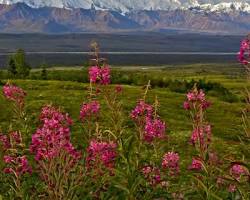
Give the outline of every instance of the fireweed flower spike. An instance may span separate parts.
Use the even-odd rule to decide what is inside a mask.
[[[11,147],[10,141],[8,137],[6,136],[8,135],[0,134],[0,145],[1,145],[3,150],[5,151]]]
[[[85,103],[83,104],[80,111],[80,118],[82,121],[86,121],[85,120],[93,117],[97,117],[100,111],[100,105],[98,101],[91,101],[93,102]]]
[[[80,172],[78,167],[79,162],[81,158],[81,152],[77,151],[72,144],[70,140],[70,127],[73,122],[67,113],[63,113],[58,109],[52,106],[46,106],[42,108],[40,116],[41,125],[37,128],[36,132],[32,136],[32,141],[30,147],[30,152],[35,155],[35,159],[37,164],[37,169],[39,173],[41,178],[44,182],[46,186],[49,195],[48,199],[72,199],[68,196],[74,195],[75,190],[75,186],[79,184],[81,177],[76,172]],[[60,177],[60,184],[58,184],[58,177]]]
[[[107,65],[106,65],[102,67],[97,66],[93,66],[89,68],[89,79],[91,83],[94,83],[104,85],[108,85],[110,82],[110,75],[111,71],[109,66]]]
[[[145,166],[141,169],[143,170],[141,170],[144,177],[151,186],[155,186],[161,183],[162,182],[161,177],[160,170],[159,168],[148,165]]]
[[[40,121],[42,122],[42,126],[33,134],[32,138],[32,142],[30,146],[30,151],[35,154],[35,158],[37,161],[51,159],[58,156],[63,149],[73,158],[77,161],[81,157],[80,153],[75,150],[70,142],[70,127],[73,122],[72,121],[68,114],[63,114],[57,109],[51,106],[45,106],[42,110],[40,117]]]
[[[250,57],[250,41],[249,39],[245,39],[243,40],[242,40],[239,53],[238,54],[238,58],[239,62],[243,64],[244,65],[245,65],[249,64],[250,60],[249,61]]]
[[[32,169],[28,162],[27,156],[24,153],[24,143],[23,145],[22,140],[21,133],[17,131],[16,132],[12,132],[7,135],[0,134],[0,144],[1,148],[3,151],[3,159],[4,167],[3,171],[5,174],[9,174],[10,177],[11,175],[11,182],[8,183],[11,185],[11,188],[15,194],[16,197],[21,197],[23,196],[22,185],[23,175],[26,174],[30,174],[32,173]]]
[[[165,122],[164,122],[159,119],[152,119],[149,117],[147,117],[146,120],[145,128],[144,139],[146,142],[150,143],[156,138],[164,138],[165,136],[166,127]]]
[[[2,144],[3,149],[6,154],[3,156],[3,160],[6,165],[6,167],[4,170],[5,173],[11,173],[19,177],[26,173],[32,173],[32,170],[28,162],[26,155],[21,155],[21,152],[19,152],[20,148],[22,148],[23,147],[22,140],[20,132],[15,131],[17,132],[10,132],[9,137],[4,135],[0,135],[0,140]]]
[[[164,169],[168,169],[170,173],[171,176],[176,175],[179,173],[179,158],[180,160],[178,153],[173,152],[170,152],[166,153],[163,157],[162,162],[162,166]]]
[[[23,156],[14,157],[8,156],[4,156],[4,160],[5,164],[7,164],[8,167],[4,168],[4,173],[11,174],[11,173],[17,176],[21,176],[26,173],[32,174],[32,169],[28,163],[27,157],[25,155]]]
[[[87,166],[86,166],[88,170],[100,170],[97,172],[103,174],[103,168],[104,168],[110,172],[112,172],[112,171],[115,166],[115,160],[117,156],[116,150],[117,146],[117,144],[113,142],[110,142],[98,141],[94,139],[92,140],[91,140],[88,148],[87,149],[87,155],[86,162]]]
[[[24,99],[26,95],[26,92],[20,88],[16,86],[12,85],[8,83],[7,84],[3,86],[3,94],[6,99],[12,101],[20,108],[22,108],[24,105]]]
[[[201,171],[202,169],[202,163],[200,159],[194,158],[192,160],[192,164],[190,165],[188,169],[191,170],[197,171]]]
[[[146,117],[151,118],[153,114],[154,109],[153,108],[151,105],[147,104],[142,100],[140,100],[137,104],[135,108],[131,111],[130,116],[135,122],[139,122],[141,117]]]
[[[208,149],[211,142],[212,133],[211,129],[211,125],[205,121],[205,111],[210,107],[211,103],[206,100],[205,92],[204,94],[203,90],[198,90],[195,86],[194,89],[187,93],[186,98],[186,100],[183,105],[184,109],[189,111],[192,121],[193,125],[193,129],[190,140],[190,143],[194,145],[198,150],[200,154],[200,157],[204,159],[205,160]]]

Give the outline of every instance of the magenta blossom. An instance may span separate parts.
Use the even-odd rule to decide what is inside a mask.
[[[156,138],[163,138],[165,137],[166,127],[165,122],[164,122],[159,119],[152,119],[148,117],[147,116],[146,121],[145,127],[144,140],[149,143],[150,143]]]
[[[23,107],[24,105],[24,99],[26,95],[26,92],[20,88],[18,87],[7,83],[4,87],[3,85],[3,94],[7,100],[9,100],[15,102],[15,104],[19,106],[19,107]]]
[[[89,73],[89,78],[91,83],[96,83],[100,76],[100,68],[97,66],[92,66],[91,68],[90,66]]]
[[[12,173],[18,176],[20,176],[27,173],[31,174],[32,173],[32,169],[28,163],[26,156],[13,157],[9,156],[4,156],[4,162],[9,166],[4,169],[5,174],[6,173]]]
[[[203,110],[205,110],[211,106],[211,104],[208,100],[207,102],[205,94],[202,90],[196,91],[198,90],[194,90],[187,93],[187,99],[184,103],[183,106],[185,110],[195,109],[194,108],[195,105],[196,107],[196,103],[200,103],[199,104]]]
[[[239,62],[243,64],[244,65],[245,65],[249,64],[250,52],[250,40],[246,39],[243,39],[245,40],[242,40],[239,53],[238,54],[238,58]]]
[[[2,149],[6,151],[8,149],[11,147],[10,141],[8,137],[6,136],[8,135],[0,134],[0,143],[2,147]]]
[[[162,167],[165,169],[168,169],[170,171],[170,175],[175,175],[179,173],[179,158],[180,160],[178,153],[170,152],[166,153],[163,157],[162,163]]]
[[[4,151],[5,155],[3,156],[3,160],[5,164],[4,173],[11,174],[15,175],[16,178],[22,176],[22,175],[27,173],[31,174],[32,173],[32,169],[28,162],[26,155],[22,155],[20,150],[21,150],[22,145],[23,147],[21,133],[16,131],[17,132],[11,132],[8,136],[4,135],[0,135],[0,140],[2,144],[2,147]]]
[[[189,170],[200,171],[202,170],[202,161],[196,158],[193,158],[192,163],[189,167]]]
[[[115,160],[117,156],[116,150],[117,146],[116,143],[112,142],[108,142],[93,140],[91,140],[88,148],[87,149],[87,156],[86,161],[88,170],[93,169],[98,169],[102,171],[102,168],[104,167],[111,172],[115,165]]]
[[[235,179],[239,181],[241,177],[245,175],[249,175],[248,170],[243,166],[238,164],[234,164],[230,169],[230,172],[231,176],[235,178]]]
[[[42,124],[36,131],[32,136],[32,142],[30,146],[30,151],[35,154],[36,161],[45,160],[49,160],[54,158],[60,155],[63,150],[67,152],[69,157],[70,155],[75,161],[79,160],[81,156],[79,152],[74,149],[70,141],[70,125],[73,123],[70,117],[66,114],[60,112],[60,110],[55,108],[51,106],[45,106],[42,110],[40,117]]]
[[[98,66],[92,66],[91,68],[90,66],[89,73],[89,78],[91,83],[97,83],[102,85],[106,85],[110,83],[110,72],[111,74],[109,66],[100,67]]]
[[[190,110],[190,105],[188,101],[185,101],[183,104],[183,108],[186,110]]]
[[[151,117],[153,113],[153,107],[151,105],[147,104],[142,100],[140,100],[130,114],[130,115],[133,120],[138,122],[138,119],[139,121],[141,117],[145,118],[146,117]]]
[[[206,146],[204,145],[207,145],[211,143],[212,132],[211,129],[211,125],[206,125],[203,127],[194,129],[192,133],[190,142],[194,145],[197,143],[201,143],[200,144],[205,150]]]
[[[80,119],[83,121],[87,119],[85,118],[97,117],[98,113],[99,115],[100,109],[100,105],[98,101],[91,101],[93,102],[85,103],[83,104],[80,111]]]
[[[142,168],[142,172],[144,176],[144,178],[148,181],[151,186],[155,186],[161,183],[161,178],[160,169],[156,167],[153,167],[149,165],[147,165]]]

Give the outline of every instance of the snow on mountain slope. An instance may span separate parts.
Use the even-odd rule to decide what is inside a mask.
[[[12,4],[20,2],[26,3],[28,5],[35,8],[42,7],[48,7],[71,8],[80,8],[89,9],[94,6],[97,9],[106,9],[121,12],[119,13],[124,13],[128,12],[132,10],[164,10],[187,9],[196,9],[201,11],[214,12],[227,12],[237,10],[246,12],[250,12],[250,0],[0,0],[0,4]]]

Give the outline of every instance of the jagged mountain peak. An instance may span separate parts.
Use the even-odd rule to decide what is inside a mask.
[[[125,0],[58,0],[54,1],[42,0],[23,0],[25,3],[15,0],[17,4],[12,4],[13,0],[1,0],[3,4],[0,3],[0,32],[47,32],[51,33],[66,32],[104,32],[127,31],[163,31],[171,29],[188,31],[209,32],[217,33],[221,32],[225,33],[244,34],[250,30],[250,8],[248,2],[224,2],[218,4],[218,1],[179,0],[156,0],[152,1],[146,0],[139,0],[143,4],[134,5],[135,0],[127,0],[127,4],[122,4]],[[81,5],[77,4],[73,6],[73,2],[83,3]],[[170,1],[172,7],[167,6]]]
[[[100,9],[104,9],[116,11],[121,13],[125,13],[136,10],[165,10],[186,9],[195,8],[199,10],[210,11],[212,12],[217,11],[228,12],[233,10],[237,10],[246,12],[250,12],[250,0],[152,0],[93,0],[0,0],[0,4],[9,4],[7,5],[14,4],[20,2],[24,3],[34,8],[45,7],[51,7],[66,8],[70,9],[75,8],[81,8],[88,9],[93,8]]]

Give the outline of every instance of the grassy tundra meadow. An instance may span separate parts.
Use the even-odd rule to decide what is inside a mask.
[[[233,200],[250,198],[250,142],[250,94],[249,90],[250,70],[248,54],[250,50],[250,40],[246,38],[242,41],[238,58],[241,63],[211,63],[164,65],[157,67],[142,66],[138,67],[112,66],[106,65],[106,60],[99,57],[99,48],[97,43],[92,43],[92,58],[89,63],[79,67],[46,67],[32,69],[25,59],[24,50],[19,50],[8,59],[8,70],[4,69],[0,71],[0,87],[2,91],[0,98],[0,199],[46,199],[53,200],[102,199],[174,199],[178,200],[187,199],[226,199]]]
[[[53,193],[53,189],[40,176],[39,168],[32,154],[27,156],[32,169],[32,176],[28,173],[23,175],[19,192],[15,183],[10,187],[12,181],[11,174],[7,175],[1,172],[1,186],[0,193],[3,199],[86,199],[245,199],[249,198],[249,183],[244,183],[243,186],[238,186],[239,190],[229,192],[227,184],[231,184],[230,175],[225,175],[225,185],[218,187],[217,179],[229,170],[231,163],[236,162],[244,163],[244,165],[249,166],[249,145],[244,138],[244,130],[242,124],[242,110],[244,106],[244,96],[243,89],[249,86],[245,79],[244,68],[238,64],[225,65],[219,64],[199,64],[195,65],[168,66],[156,68],[133,68],[117,67],[111,68],[111,85],[103,86],[116,91],[117,84],[121,84],[122,90],[116,98],[119,103],[116,108],[122,119],[122,136],[113,138],[106,130],[114,132],[113,112],[102,95],[95,95],[94,99],[99,102],[101,107],[98,119],[94,118],[99,125],[91,129],[90,137],[86,128],[87,124],[80,119],[80,111],[82,104],[89,101],[88,69],[82,68],[53,68],[44,70],[40,69],[32,70],[27,80],[16,79],[10,80],[6,71],[1,72],[1,82],[2,86],[9,82],[21,88],[27,93],[24,108],[26,117],[19,122],[13,109],[13,103],[1,95],[0,100],[0,129],[3,134],[17,130],[24,132],[25,145],[30,145],[31,138],[40,125],[39,114],[44,105],[52,105],[59,108],[61,112],[68,112],[74,123],[71,128],[71,141],[75,148],[82,153],[83,160],[79,161],[79,166],[86,166],[89,150],[88,144],[91,139],[98,138],[98,140],[113,141],[120,137],[125,141],[120,141],[123,149],[117,149],[116,168],[112,173],[108,170],[104,170],[101,177],[95,177],[101,172],[95,171],[90,174],[86,168],[80,170],[83,174],[82,180],[77,182],[77,186],[69,196],[66,191],[71,187],[67,184],[62,186],[59,193]],[[192,122],[187,111],[183,109],[183,103],[186,98],[186,92],[191,90],[194,84],[205,91],[208,100],[212,103],[206,114],[212,128],[213,139],[209,148],[214,152],[220,161],[220,169],[211,172],[207,169],[201,172],[188,169],[192,161],[192,156],[197,154],[197,150],[190,143],[190,136],[192,132]],[[148,80],[151,80],[146,102],[155,106],[155,97],[157,97],[157,111],[162,120],[166,122],[166,138],[155,141],[154,145],[145,143],[138,153],[143,155],[137,157],[137,132],[130,114],[137,102],[144,94]],[[167,171],[161,171],[161,183],[154,180],[159,171],[154,171],[157,166],[161,167],[161,158],[165,152],[177,152],[180,160],[178,176],[169,175]],[[141,171],[144,164],[155,166],[148,177]],[[66,177],[57,177],[55,172],[55,180],[68,182],[75,180],[64,180]],[[117,158],[120,153],[127,156],[125,160]],[[215,177],[211,178],[205,173],[212,173]],[[2,161],[1,168],[6,167]],[[61,165],[57,164],[55,171]],[[201,180],[206,181],[203,186]]]

